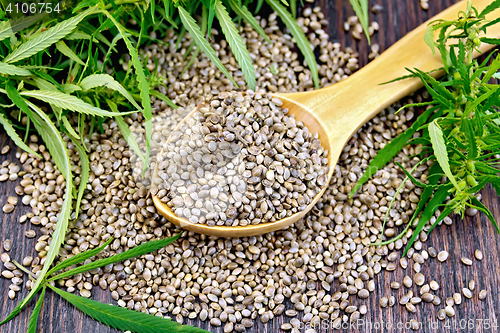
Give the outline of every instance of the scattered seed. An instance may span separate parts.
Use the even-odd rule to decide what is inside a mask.
[[[429,284],[431,289],[435,291],[439,289],[440,286],[439,285],[435,280],[431,281]]]
[[[467,288],[464,288],[463,287],[462,292],[465,297],[470,299],[471,297],[472,299],[472,294],[471,290]]]
[[[442,251],[438,253],[437,257],[440,262],[443,262],[447,260],[448,256],[449,255],[447,251]]]
[[[395,282],[391,282],[390,287],[395,290],[399,289],[400,287],[400,283],[398,282],[393,281]]]
[[[468,266],[471,266],[472,264],[472,260],[468,258],[464,257],[461,258],[462,263]]]
[[[388,303],[389,307],[393,307],[394,306],[396,302],[396,298],[395,297],[391,295],[388,299]]]
[[[425,283],[425,277],[424,275],[420,273],[416,273],[414,277],[414,281],[416,285],[421,286]]]
[[[444,309],[440,309],[438,312],[437,316],[439,320],[444,320],[446,317],[446,313]]]
[[[453,317],[455,315],[455,311],[452,306],[446,306],[445,308],[445,312],[448,317]]]
[[[456,305],[458,305],[462,303],[462,298],[460,293],[454,293],[453,296],[453,300]]]
[[[487,296],[487,291],[485,290],[481,290],[478,297],[480,300],[484,300]]]
[[[476,251],[475,249],[475,254],[474,254],[476,259],[479,260],[483,260],[483,254],[481,250],[477,249]]]
[[[411,288],[413,284],[413,283],[412,279],[408,276],[405,276],[403,279],[403,283],[406,288]]]
[[[386,297],[382,297],[380,301],[380,307],[383,308],[387,307],[388,305],[388,298]]]
[[[445,302],[447,306],[451,306],[455,305],[455,302],[453,297],[448,297]]]
[[[415,331],[416,331],[422,328],[422,327],[421,323],[420,323],[413,319],[411,319],[410,322],[410,328]]]
[[[429,303],[433,301],[434,300],[434,296],[432,294],[428,293],[424,293],[421,297],[424,302]]]
[[[6,251],[10,251],[11,249],[12,244],[11,243],[10,239],[6,239],[3,244],[4,250]]]
[[[468,288],[471,292],[472,291],[475,289],[475,282],[476,281],[472,280],[471,281],[470,280],[468,284]]]

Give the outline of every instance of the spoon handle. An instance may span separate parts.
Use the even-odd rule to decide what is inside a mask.
[[[404,97],[422,87],[421,81],[417,78],[398,81],[384,85],[379,84],[410,73],[404,68],[418,68],[424,71],[434,70],[443,66],[438,50],[434,57],[430,48],[424,41],[424,36],[429,22],[437,19],[454,20],[458,17],[459,11],[465,11],[466,1],[461,1],[435,16],[409,33],[362,69],[346,79],[326,88],[308,92],[289,94],[279,94],[282,98],[290,100],[314,114],[328,134],[333,151],[341,149],[353,133],[382,110]],[[488,37],[500,38],[500,24],[488,28]],[[474,0],[474,6],[480,11],[490,4],[492,0]],[[494,18],[499,16],[499,10],[489,14],[488,17]],[[493,45],[483,44],[482,52],[489,50]],[[436,77],[442,75],[442,71],[431,74]]]

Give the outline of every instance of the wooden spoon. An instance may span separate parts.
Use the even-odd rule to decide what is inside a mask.
[[[379,84],[407,74],[406,68],[418,68],[424,71],[428,71],[442,67],[440,55],[433,56],[431,49],[423,42],[428,22],[438,19],[455,20],[458,16],[459,11],[465,11],[466,1],[461,1],[437,15],[408,34],[363,68],[346,79],[326,88],[305,92],[273,95],[280,98],[284,103],[282,108],[286,108],[307,126],[310,132],[317,132],[324,148],[328,150],[329,165],[328,184],[331,178],[335,166],[345,144],[358,129],[381,111],[395,102],[422,87],[420,79],[408,79],[384,85]],[[167,205],[160,201],[157,196],[152,197],[157,210],[170,221],[187,230],[198,233],[224,237],[241,237],[262,234],[285,228],[302,218],[317,202],[326,190],[326,185],[314,198],[305,210],[283,219],[273,222],[254,225],[232,227],[224,226],[211,226],[190,223],[187,219],[176,216]],[[474,5],[481,12],[492,0],[475,0]],[[488,36],[498,38],[500,34],[500,26],[489,27]],[[480,51],[484,52],[490,49],[492,45],[483,45]],[[443,72],[433,72],[433,77],[441,76]],[[488,14],[490,18],[499,17],[494,13]],[[153,175],[157,175],[157,168]],[[185,119],[190,118],[190,113]]]

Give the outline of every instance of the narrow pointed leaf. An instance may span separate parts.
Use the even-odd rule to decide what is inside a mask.
[[[0,62],[0,73],[1,75],[20,76],[31,76],[32,74],[29,70],[24,68]]]
[[[73,31],[80,22],[87,16],[97,12],[97,7],[91,7],[85,11],[71,18],[61,22],[54,26],[42,32],[35,37],[23,43],[5,58],[2,62],[8,63],[12,63],[29,57],[41,51],[55,43],[66,36]]]
[[[38,318],[43,304],[45,293],[45,286],[42,290],[42,291],[30,317],[30,318],[28,326],[27,333],[36,333],[36,330],[38,322]]]
[[[80,139],[80,137],[76,131],[73,128],[69,122],[66,116],[62,116],[61,118],[65,129],[69,132],[68,133],[72,138],[76,139]]]
[[[138,156],[141,160],[144,163],[148,163],[147,162],[140,148],[134,135],[132,134],[130,129],[128,125],[123,119],[123,118],[118,116],[113,119],[117,122],[118,127],[119,127],[122,134],[129,145]]]
[[[429,26],[426,31],[424,38],[425,43],[431,48],[433,56],[435,56],[435,49],[434,32],[434,28],[431,26]]]
[[[459,189],[458,183],[455,178],[450,169],[447,148],[444,139],[443,134],[441,129],[437,123],[436,119],[429,124],[428,128],[431,141],[435,156],[442,169],[445,174],[456,188]]]
[[[149,84],[145,75],[143,66],[137,52],[137,48],[133,46],[124,27],[117,21],[113,15],[106,11],[105,13],[114,24],[123,38],[131,57],[131,62],[134,67],[138,80],[138,85],[140,90],[140,94],[143,114],[146,120],[145,125],[147,152],[147,159],[149,156],[150,143],[152,132],[152,125],[151,121],[152,117],[152,110],[151,106]]]
[[[129,331],[139,333],[210,333],[202,329],[191,326],[183,326],[174,321],[149,314],[126,309],[116,306],[101,303],[79,296],[66,292],[50,285],[49,287],[67,301],[87,315],[103,324],[121,331]]]
[[[105,259],[98,260],[96,261],[59,274],[48,280],[51,281],[65,278],[97,268],[105,266],[109,264],[117,262],[142,255],[148,253],[152,252],[166,246],[171,243],[178,239],[182,233],[180,233],[175,236],[165,239],[158,240],[152,241],[147,242],[127,251],[121,253]]]
[[[196,44],[216,66],[233,84],[237,88],[239,88],[237,84],[217,56],[215,51],[204,37],[199,27],[189,13],[183,8],[179,5],[178,9],[181,20],[183,24],[190,34]]]
[[[493,0],[488,6],[483,9],[479,15],[480,18],[483,18],[488,14],[492,12],[500,7],[500,0]]]
[[[215,0],[215,12],[218,19],[224,35],[245,77],[248,86],[251,90],[255,90],[256,86],[256,75],[248,49],[246,47],[245,43],[240,35],[226,9],[220,0]]]
[[[113,240],[111,237],[110,239],[100,246],[91,250],[79,253],[71,257],[66,259],[53,267],[52,269],[48,271],[47,275],[49,276],[54,273],[61,270],[71,266],[75,265],[84,261],[96,255],[104,250]]]
[[[87,103],[75,96],[63,93],[58,91],[38,90],[28,90],[20,92],[20,95],[35,98],[55,106],[63,109],[67,109],[72,111],[96,116],[105,117],[113,117],[117,115],[123,115],[133,113],[137,111],[126,112],[118,114],[114,112],[107,111],[91,105]]]
[[[9,137],[13,140],[16,145],[17,146],[28,153],[38,157],[39,158],[41,158],[40,155],[35,152],[26,144],[24,142],[20,136],[19,136],[10,122],[5,115],[1,112],[0,113],[0,122],[3,126],[5,131]]]
[[[21,302],[17,305],[14,309],[4,320],[0,322],[0,326],[3,325],[11,320],[17,316],[24,307],[42,288],[41,284],[36,290],[37,291],[32,292]]]
[[[319,89],[319,78],[317,64],[316,59],[308,39],[307,38],[295,19],[291,15],[279,2],[279,0],[266,0],[271,7],[278,15],[285,24],[290,31],[296,42],[298,47],[302,53],[306,61],[311,72],[311,75],[316,88]]]
[[[38,132],[41,136],[50,154],[59,170],[64,177],[66,181],[65,197],[57,221],[50,245],[46,255],[44,264],[32,289],[25,300],[20,303],[20,307],[24,307],[29,300],[38,290],[45,278],[47,273],[55,258],[59,254],[59,250],[65,238],[66,232],[68,228],[69,219],[72,206],[72,199],[73,185],[70,161],[65,142],[62,138],[57,128],[47,115],[39,108],[28,101],[27,103],[32,110],[40,125],[34,124]]]
[[[271,41],[260,25],[260,24],[255,18],[251,12],[245,6],[241,4],[241,5],[235,0],[228,0],[232,10],[240,17],[244,20],[270,44],[271,44]]]
[[[151,90],[150,92],[152,96],[153,96],[163,101],[168,105],[174,109],[178,109],[178,106],[171,100],[165,95],[156,90]],[[196,53],[199,49],[198,49],[194,52]]]
[[[426,122],[429,117],[436,108],[430,108],[420,115],[414,123],[404,132],[395,138],[382,149],[376,155],[370,162],[368,167],[351,192],[351,196],[369,179],[381,168],[389,162],[404,146],[408,144],[408,140],[412,137],[416,130]]]
[[[46,14],[37,14],[39,15],[27,16],[23,16],[16,19],[9,20],[5,20],[0,23],[0,41],[1,41],[28,27],[44,17]]]
[[[81,165],[80,182],[78,190],[76,206],[75,207],[75,215],[76,213],[75,219],[77,219],[79,215],[79,210],[85,189],[86,189],[88,181],[90,177],[90,166],[89,159],[83,147],[77,141],[73,140],[74,145],[77,150],[80,157]]]
[[[471,200],[474,205],[475,205],[477,209],[483,212],[493,224],[499,233],[500,233],[500,229],[495,219],[495,218],[489,209],[480,202],[475,196],[471,196]]]
[[[418,217],[419,213],[423,210],[425,206],[434,192],[432,185],[437,185],[441,177],[441,173],[442,171],[438,163],[434,163],[429,170],[428,176],[429,186],[424,189],[420,197],[420,199],[409,223],[410,227],[412,225],[414,220]],[[426,216],[422,214],[423,218],[420,218],[418,223],[409,241],[405,250],[404,255],[406,255],[406,253],[409,249],[427,223]],[[447,188],[446,192],[449,190],[450,186],[448,183]]]
[[[139,110],[141,110],[141,108],[129,92],[118,82],[111,76],[107,74],[93,74],[84,78],[79,84],[81,88],[85,91],[87,91],[93,88],[98,87],[104,86],[105,87],[116,91],[123,95],[133,106]]]
[[[464,117],[462,121],[462,122],[467,140],[467,158],[471,160],[475,160],[478,154],[478,149],[474,131],[472,125],[470,121],[467,117]]]
[[[446,206],[436,220],[429,229],[428,234],[445,218],[452,213],[453,209],[451,206]]]
[[[56,48],[63,54],[65,55],[72,60],[80,64],[81,65],[85,65],[85,63],[76,55],[74,51],[69,48],[64,41],[61,40],[56,43],[55,44]]]

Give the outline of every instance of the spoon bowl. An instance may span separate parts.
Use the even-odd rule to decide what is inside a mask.
[[[285,228],[301,219],[307,212],[311,210],[324,193],[331,179],[334,168],[346,143],[357,130],[381,111],[402,98],[422,87],[421,81],[415,78],[398,81],[384,85],[380,84],[407,74],[406,68],[418,68],[424,71],[429,71],[443,67],[440,55],[434,55],[424,41],[424,36],[429,22],[437,19],[455,20],[460,10],[464,10],[466,2],[460,1],[439,14],[409,33],[374,60],[348,78],[328,87],[317,90],[297,93],[277,94],[269,94],[284,101],[281,108],[286,108],[313,133],[318,133],[323,147],[329,152],[327,157],[329,169],[326,185],[316,195],[306,209],[290,216],[273,222],[242,226],[211,226],[191,223],[185,217],[179,217],[163,202],[157,196],[153,196],[154,203],[159,212],[169,220],[180,227],[193,232],[222,237],[242,237],[262,234]],[[500,26],[489,26],[488,37],[496,38],[500,37]],[[475,0],[474,5],[480,11],[490,4],[490,0]],[[203,103],[186,116],[176,129],[203,105]],[[491,49],[492,45],[483,44],[480,51],[485,52]],[[430,75],[437,77],[442,75],[444,71],[435,71]],[[158,164],[154,171],[154,178],[158,173]],[[493,18],[498,11],[488,14]],[[473,55],[478,56],[480,52]]]

